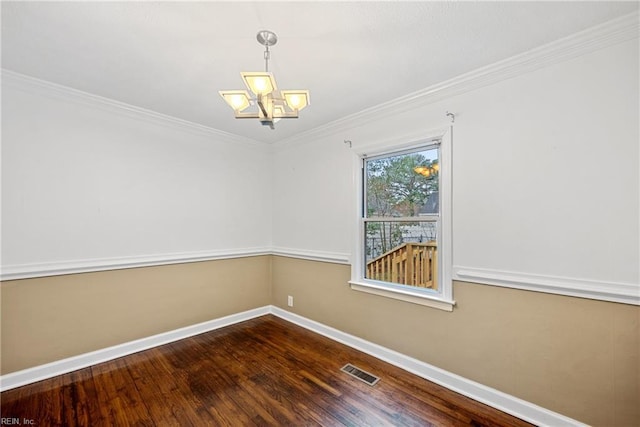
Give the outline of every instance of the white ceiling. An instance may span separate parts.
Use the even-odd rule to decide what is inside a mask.
[[[274,142],[379,104],[416,91],[633,11],[638,9],[638,2],[515,2],[92,2],[2,2],[2,67],[6,69],[264,142]],[[270,66],[281,89],[310,89],[311,103],[298,120],[282,120],[274,130],[261,126],[257,120],[235,120],[231,110],[218,95],[218,90],[243,88],[239,72],[264,70],[263,48],[254,37],[261,28],[277,32],[280,41],[272,48]]]

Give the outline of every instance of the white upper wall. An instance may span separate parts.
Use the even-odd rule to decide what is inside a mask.
[[[500,279],[486,282],[507,285],[529,282],[575,287],[618,287],[621,294],[637,296],[639,279],[639,136],[638,37],[584,53],[574,48],[572,58],[546,66],[544,51],[533,70],[486,85],[486,74],[478,74],[482,86],[471,91],[467,78],[461,84],[408,99],[409,108],[393,103],[271,147],[114,103],[3,73],[2,90],[2,278],[23,272],[58,271],[86,266],[130,265],[138,262],[204,258],[228,255],[274,252],[348,263],[351,254],[357,205],[355,153],[389,142],[402,144],[429,136],[448,125],[447,110],[456,113],[453,137],[453,249],[454,277],[479,282],[490,275]],[[352,149],[342,141],[352,140]]]
[[[130,111],[126,107],[90,96],[32,81],[7,73],[3,75],[2,100],[2,259],[3,273],[25,269],[19,266],[27,264],[36,269],[45,265],[77,267],[84,263],[99,264],[139,259],[201,256],[222,253],[268,250],[271,239],[271,171],[269,150],[263,144],[240,141],[231,135],[219,134],[140,111]]]
[[[425,102],[411,110],[376,116],[366,123],[315,134],[280,144],[274,158],[274,246],[308,252],[317,251],[339,255],[350,253],[357,190],[354,186],[354,152],[366,151],[365,147],[389,141],[404,143],[431,135],[431,130],[449,125],[446,110],[456,113],[453,136],[453,245],[454,271],[499,273],[503,279],[512,272],[521,279],[538,280],[545,276],[571,286],[573,278],[583,287],[592,281],[600,285],[629,285],[624,292],[634,292],[639,282],[639,134],[638,39],[618,44],[481,88],[435,102]],[[343,143],[345,139],[354,142],[352,151]]]
[[[455,235],[454,264],[464,267],[480,267],[499,270],[637,284],[639,280],[639,135],[638,40],[609,48],[525,75],[453,100],[451,108],[461,113],[456,127],[454,149],[454,219]]]

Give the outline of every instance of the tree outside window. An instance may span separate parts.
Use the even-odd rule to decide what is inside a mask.
[[[364,201],[365,252],[366,278],[401,285],[437,289],[437,249],[439,206],[439,177],[438,146],[433,146],[411,152],[380,157],[365,160]]]

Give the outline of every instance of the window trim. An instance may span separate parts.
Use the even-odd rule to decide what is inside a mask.
[[[354,159],[354,180],[357,207],[355,211],[355,216],[354,226],[356,231],[353,240],[350,288],[354,290],[407,302],[423,305],[451,312],[455,303],[453,296],[452,261],[452,141],[453,126],[429,133],[422,139],[404,144],[392,142],[375,146],[375,150],[369,151],[364,147],[360,149],[355,148]],[[439,197],[440,216],[438,248],[439,270],[439,288],[437,292],[431,293],[413,291],[409,288],[398,288],[386,285],[382,282],[366,279],[364,275],[364,217],[363,213],[364,205],[364,192],[363,183],[364,179],[363,162],[365,160],[429,146],[439,142],[439,156],[438,161],[441,166],[440,170]]]

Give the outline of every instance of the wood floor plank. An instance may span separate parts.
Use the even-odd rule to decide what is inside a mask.
[[[439,386],[377,359],[268,314],[252,320],[155,348],[40,382],[4,392],[0,396],[2,417],[33,419],[40,426],[329,426],[530,426],[530,424]],[[351,363],[382,378],[375,386],[370,386],[339,370],[347,363]]]
[[[120,358],[104,364],[97,365],[91,368],[98,398],[102,398],[104,403],[96,405],[102,419],[108,420],[116,425],[127,423],[134,425],[153,425],[153,423],[143,396],[139,391],[137,384],[127,368],[137,359],[135,354],[127,358]]]

